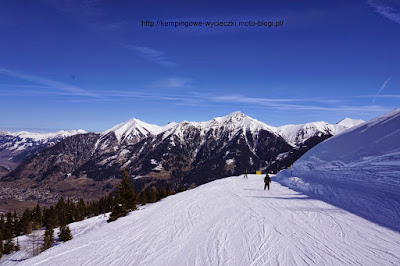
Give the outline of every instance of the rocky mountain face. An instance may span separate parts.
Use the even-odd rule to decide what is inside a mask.
[[[31,157],[47,147],[51,146],[69,136],[87,133],[82,130],[62,131],[51,133],[31,133],[24,131],[13,133],[2,130],[0,130],[0,177],[5,175],[14,169],[18,165],[27,158]]]
[[[242,174],[245,168],[250,172],[258,170],[273,171],[287,167],[309,149],[324,140],[349,128],[342,125],[330,125],[324,122],[311,123],[303,125],[292,125],[276,128],[267,125],[238,112],[204,122],[193,122],[171,123],[163,127],[148,124],[136,119],[132,119],[100,134],[93,133],[81,134],[68,137],[54,145],[46,148],[31,157],[2,179],[3,182],[7,182],[45,187],[57,192],[72,195],[95,197],[107,192],[119,181],[122,169],[126,169],[134,181],[135,187],[139,190],[155,184],[160,185],[168,183],[174,187],[181,185],[187,187],[199,185],[221,177]]]

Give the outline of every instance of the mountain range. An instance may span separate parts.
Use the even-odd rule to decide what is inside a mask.
[[[40,187],[69,196],[79,196],[93,198],[110,191],[120,179],[121,172],[125,169],[133,179],[136,189],[140,190],[149,186],[169,184],[173,187],[193,187],[223,177],[242,174],[245,168],[251,173],[257,170],[274,171],[287,167],[308,150],[320,142],[363,122],[359,120],[345,119],[336,124],[321,122],[273,127],[247,116],[240,112],[235,112],[223,117],[218,117],[205,122],[192,122],[170,123],[162,127],[146,123],[137,119],[133,119],[115,126],[101,133],[88,133],[81,131],[72,131],[61,134],[50,134],[46,137],[24,137],[19,133],[8,133],[3,131],[0,135],[0,164],[3,168],[3,176],[0,181],[6,185],[22,187]]]

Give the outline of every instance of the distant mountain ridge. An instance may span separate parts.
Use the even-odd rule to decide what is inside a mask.
[[[171,123],[162,127],[146,123],[137,119],[131,119],[101,133],[87,133],[71,135],[48,147],[28,158],[13,171],[2,178],[3,181],[13,181],[31,185],[44,186],[62,192],[78,190],[82,193],[94,194],[105,191],[115,184],[124,168],[132,177],[138,190],[154,184],[161,184],[169,183],[175,187],[182,185],[187,187],[199,185],[221,177],[241,174],[245,168],[252,172],[259,169],[274,170],[285,167],[292,163],[311,147],[328,138],[347,129],[345,125],[330,125],[324,122],[320,122],[279,127],[273,127],[247,116],[240,112],[235,112],[223,117],[219,117],[203,122],[191,122]]]
[[[21,131],[13,133],[4,130],[0,130],[0,175],[14,169],[19,163],[42,150],[43,148],[51,146],[65,138],[73,135],[86,133],[86,131],[79,129],[81,130],[76,130],[66,131],[62,130],[54,133],[32,133],[25,131]]]

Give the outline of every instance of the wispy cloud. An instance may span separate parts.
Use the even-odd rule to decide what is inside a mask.
[[[367,0],[367,2],[378,14],[382,15],[388,19],[400,24],[400,2],[396,0]]]
[[[186,92],[184,93],[165,93],[149,92],[134,90],[99,90],[93,93],[83,89],[63,83],[32,75],[28,75],[4,69],[0,69],[0,75],[5,75],[32,82],[41,85],[43,90],[22,90],[18,92],[18,95],[8,95],[6,91],[0,91],[0,93],[6,96],[28,96],[36,94],[50,94],[80,96],[86,96],[86,98],[74,99],[67,99],[68,102],[108,102],[129,101],[143,99],[141,100],[160,102],[169,102],[178,105],[184,105],[191,106],[198,105],[221,106],[221,104],[230,105],[236,105],[241,104],[248,105],[254,108],[261,108],[273,110],[280,110],[303,111],[318,112],[323,111],[328,112],[369,113],[384,112],[390,109],[377,105],[368,105],[362,106],[349,104],[344,106],[341,99],[328,99],[319,97],[309,98],[270,98],[250,97],[243,95],[219,95],[207,93]],[[179,87],[187,85],[191,80],[184,78],[172,78],[165,80],[165,85],[172,87]],[[400,98],[400,95],[366,95],[358,97],[391,98]],[[390,79],[383,83],[379,92],[385,88]],[[32,85],[34,89],[36,85]],[[21,85],[22,88],[26,85]]]
[[[372,103],[375,103],[376,97],[377,95],[378,97],[379,93],[381,93],[391,79],[391,77],[390,77],[388,78],[387,78],[381,86],[381,87],[376,94],[372,101]]]
[[[148,47],[144,46],[126,45],[125,46],[125,47],[131,50],[136,52],[143,57],[148,60],[164,66],[173,67],[177,66],[178,65],[174,62],[173,62],[167,57],[163,51],[158,50]]]
[[[96,94],[75,86],[68,84],[52,80],[38,76],[25,74],[17,72],[2,68],[0,68],[0,75],[4,75],[22,80],[28,81],[31,82],[45,86],[50,89],[61,91],[67,93],[71,95],[81,96],[94,97],[98,97],[100,96]]]
[[[290,110],[297,111],[295,110],[322,111],[335,112],[339,111],[344,112],[384,112],[388,110],[388,108],[373,105],[363,106],[352,106],[348,105],[332,106],[323,106],[315,104],[314,105],[296,104],[296,102],[309,102],[314,100],[312,99],[279,99],[261,98],[257,98],[247,97],[239,95],[233,95],[229,96],[221,96],[211,97],[210,100],[217,102],[250,104],[254,107],[260,107],[271,108],[275,110]]]
[[[155,88],[156,87],[165,88],[185,88],[189,87],[191,82],[192,82],[192,79],[183,77],[171,77],[166,79],[160,80],[154,83]]]
[[[356,97],[360,98],[400,98],[400,94],[384,94],[380,95],[362,95]]]

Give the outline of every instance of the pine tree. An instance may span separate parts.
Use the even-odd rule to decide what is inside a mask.
[[[54,230],[51,226],[46,228],[44,236],[44,242],[42,247],[42,251],[43,251],[51,247],[53,247],[52,246],[54,242]]]
[[[135,194],[134,189],[129,177],[128,173],[124,169],[123,176],[121,183],[118,185],[118,189],[117,194],[118,194],[120,198],[120,202],[123,206],[122,205],[123,208],[128,210],[132,210],[136,209]]]
[[[3,231],[3,237],[5,241],[3,248],[3,253],[5,254],[9,254],[13,251],[15,247],[13,239],[14,235],[13,234],[13,227],[12,216],[11,212],[8,212],[7,215],[7,220],[5,224],[5,227]]]
[[[30,224],[31,220],[31,213],[29,209],[26,209],[22,215],[22,216],[19,222],[19,227],[21,228],[21,232],[23,232],[25,234],[30,234],[32,232],[32,228]]]
[[[109,222],[113,221],[117,219],[126,215],[130,211],[136,209],[136,198],[133,187],[128,174],[124,169],[122,181],[118,185],[118,189],[115,194],[114,201],[114,207],[110,216]]]
[[[118,202],[122,202],[118,193],[115,197],[114,201],[115,203],[114,207],[110,215],[110,217],[107,222],[111,222],[114,221],[119,218],[125,216],[128,212],[125,208],[124,210],[123,204]]]
[[[61,241],[65,242],[72,239],[72,235],[70,229],[68,225],[63,225],[60,227],[60,231],[59,235],[58,235]]]
[[[43,223],[43,218],[41,209],[39,205],[38,203],[32,213],[34,224],[36,228],[34,229],[38,229],[42,227]]]
[[[57,203],[54,209],[56,213],[57,219],[57,225],[60,225],[67,224],[67,215],[66,204],[62,196],[59,201]]]
[[[85,203],[83,199],[81,197],[77,205],[78,213],[78,215],[77,220],[80,221],[78,220],[83,220],[85,218],[86,214],[86,208],[87,208]]]
[[[74,203],[69,200],[71,199],[67,199],[67,201],[65,211],[66,216],[67,224],[71,223],[75,221],[74,213],[75,205]]]

